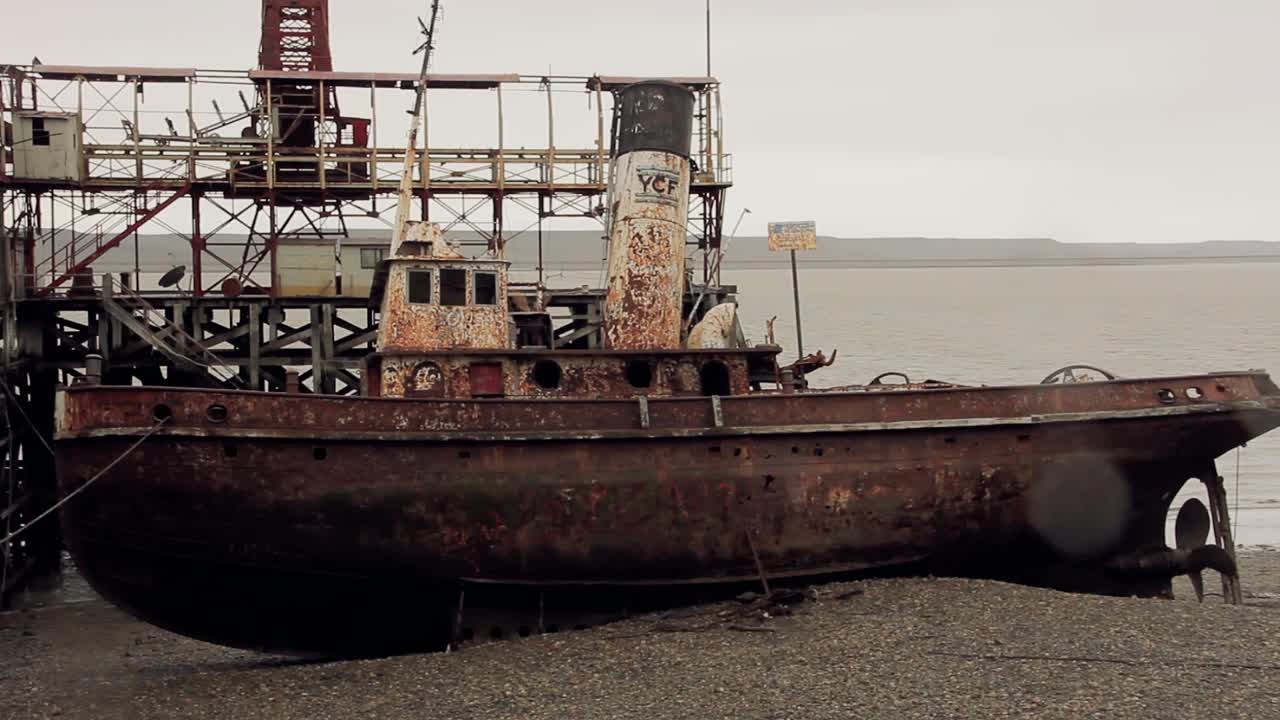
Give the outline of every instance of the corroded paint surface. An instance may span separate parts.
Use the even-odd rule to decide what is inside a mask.
[[[614,185],[611,197],[611,219],[607,295],[604,311],[604,334],[606,347],[617,349],[679,348],[681,344],[681,316],[684,293],[688,205],[689,161],[677,155],[653,151],[635,151],[615,159]]]
[[[479,401],[389,400],[142,388],[77,388],[66,392],[57,444],[61,489],[68,492],[121,453],[164,407],[171,421],[63,511],[68,540],[82,570],[104,594],[153,622],[214,641],[270,647],[341,642],[325,632],[321,618],[341,587],[412,586],[415,604],[380,618],[387,630],[417,621],[429,606],[447,610],[461,578],[502,583],[642,583],[662,586],[749,579],[755,575],[752,544],[770,575],[802,575],[920,560],[994,563],[993,569],[1036,568],[1056,555],[1036,528],[1037,504],[1054,508],[1101,478],[1121,521],[1100,530],[1097,557],[1161,542],[1168,499],[1206,460],[1280,424],[1280,391],[1263,376],[1242,374],[1066,385],[722,398],[718,415],[711,398],[654,398],[647,401],[499,400]],[[224,612],[191,613],[207,604]]]
[[[734,341],[737,327],[737,305],[733,303],[723,303],[708,310],[702,319],[691,329],[687,343],[689,348],[724,348],[731,347]]]
[[[385,351],[421,351],[455,349],[504,349],[512,346],[507,307],[507,261],[406,259],[391,260],[383,302],[379,330],[379,348]],[[467,271],[466,289],[467,305],[441,305],[440,273],[441,269],[457,269]],[[415,270],[432,271],[432,302],[427,304],[409,303],[406,284],[409,272]],[[497,277],[497,303],[490,305],[475,305],[475,272],[495,273]]]
[[[596,432],[639,429],[637,407],[633,400],[546,399],[542,400],[422,401],[136,387],[78,386],[66,390],[59,431],[72,432],[117,427],[150,427],[156,405],[164,404],[173,414],[172,427],[203,427],[213,431],[235,427],[307,433],[335,430],[386,433],[413,431],[442,432],[507,432],[554,425],[557,429]],[[1208,414],[1222,413],[1222,403],[1261,403],[1256,412],[1269,419],[1280,407],[1280,393],[1265,375],[1243,373],[1055,385],[956,388],[867,392],[808,392],[792,394],[756,394],[721,398],[725,426],[738,428],[908,422],[937,423],[1016,419],[1029,424],[1044,416],[1070,415],[1081,421],[1098,420],[1097,413],[1187,410],[1203,409]],[[652,429],[702,429],[712,426],[712,407],[707,398],[654,398],[649,404]],[[227,407],[227,423],[208,421],[208,407],[217,404]],[[1200,391],[1200,400],[1188,397],[1192,388]]]
[[[473,363],[502,363],[505,396],[509,398],[566,398],[621,399],[642,395],[652,397],[702,395],[712,394],[703,387],[701,370],[709,364],[719,364],[728,372],[731,395],[743,395],[750,391],[747,354],[738,352],[692,353],[616,354],[601,350],[588,353],[542,352],[523,351],[518,353],[473,355],[462,352],[442,354],[398,354],[382,353],[369,361],[381,368],[382,398],[421,397],[464,399],[472,397],[469,369]],[[549,371],[547,365],[554,365],[554,385],[539,370]]]

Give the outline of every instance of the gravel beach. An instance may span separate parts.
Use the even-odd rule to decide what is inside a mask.
[[[880,579],[820,586],[789,616],[742,620],[737,602],[691,608],[590,629],[478,646],[460,652],[341,662],[300,662],[202,644],[136,622],[98,599],[0,614],[0,719],[37,718],[657,718],[1039,717],[1043,718],[1280,717],[1280,551],[1255,547],[1241,554],[1246,606],[1226,606],[1217,595],[1198,605],[1184,580],[1175,587],[1181,599],[1168,601],[1074,595],[995,582],[937,578]],[[1216,575],[1205,579],[1209,592],[1221,592]]]

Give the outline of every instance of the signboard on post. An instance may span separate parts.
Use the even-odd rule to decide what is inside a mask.
[[[796,251],[817,250],[816,222],[812,221],[800,222],[777,222],[769,224],[769,250],[775,252],[788,251],[790,255],[796,322],[797,345],[800,358],[804,358],[804,351],[796,259]]]
[[[784,251],[815,250],[817,246],[816,224],[812,220],[802,222],[778,222],[769,224],[769,250],[775,252]]]

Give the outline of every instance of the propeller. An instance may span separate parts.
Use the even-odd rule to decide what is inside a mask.
[[[1191,498],[1186,501],[1178,512],[1175,523],[1175,541],[1178,549],[1189,553],[1206,546],[1211,526],[1210,514],[1204,504],[1198,498]],[[1204,592],[1204,584],[1201,568],[1192,568],[1187,574],[1196,593],[1198,601],[1203,602]]]

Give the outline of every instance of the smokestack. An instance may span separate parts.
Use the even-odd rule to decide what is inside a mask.
[[[609,274],[604,315],[605,347],[612,349],[671,349],[680,348],[685,276],[685,250],[689,197],[691,137],[695,97],[687,87],[663,81],[645,81],[626,86],[618,96],[610,204]]]

